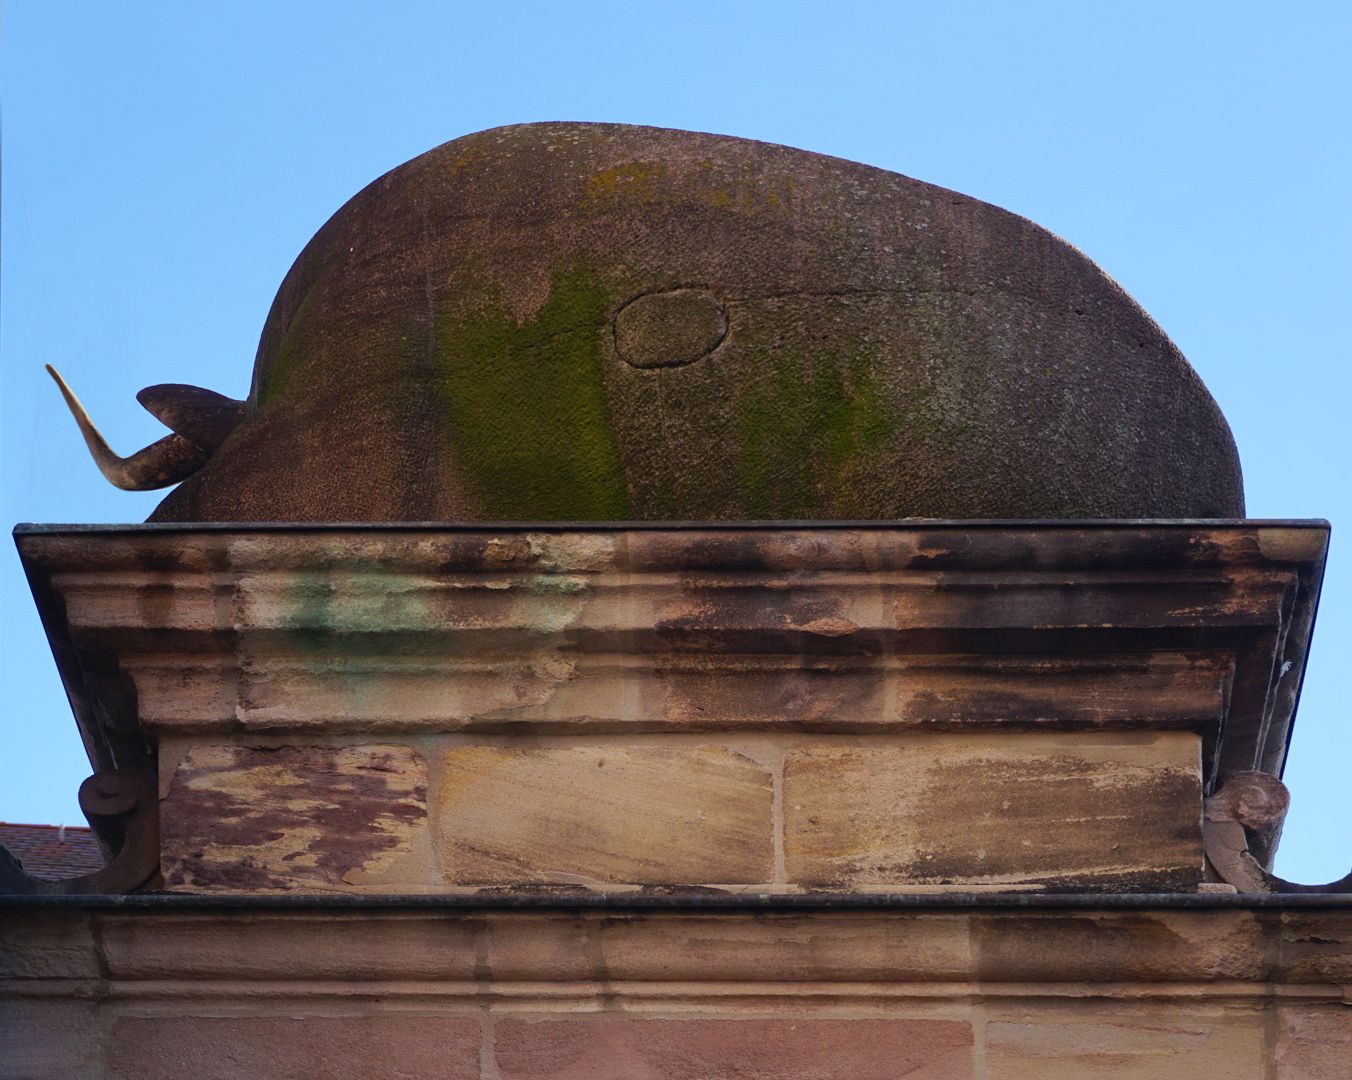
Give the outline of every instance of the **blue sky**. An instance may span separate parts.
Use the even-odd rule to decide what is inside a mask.
[[[133,400],[142,385],[175,380],[245,396],[259,331],[277,284],[304,243],[336,208],[375,176],[442,141],[498,124],[549,119],[620,121],[721,132],[836,154],[951,187],[1026,215],[1082,248],[1130,291],[1183,349],[1227,414],[1240,449],[1252,517],[1328,517],[1336,530],[1287,779],[1294,793],[1278,871],[1305,881],[1340,876],[1352,861],[1348,790],[1352,745],[1342,667],[1352,646],[1352,554],[1340,529],[1352,525],[1349,302],[1352,240],[1351,6],[1327,2],[1274,6],[1240,2],[710,4],[150,3],[111,5],[9,0],[2,15],[3,201],[0,231],[0,519],[14,521],[141,521],[160,497],[116,492],[97,474],[41,365],[51,361],[68,376],[114,446],[128,453],[165,433]],[[0,554],[5,714],[0,720],[0,819],[81,822],[74,792],[88,770],[18,563],[8,543]]]

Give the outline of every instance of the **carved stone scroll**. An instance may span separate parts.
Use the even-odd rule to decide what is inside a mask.
[[[22,895],[83,894],[120,894],[133,892],[145,887],[157,878],[159,870],[159,831],[157,794],[149,773],[142,769],[125,768],[98,772],[83,781],[79,793],[80,806],[96,833],[116,851],[108,865],[93,873],[60,880],[44,880],[26,873],[17,859],[0,845],[0,893]]]
[[[1251,853],[1251,847],[1260,846],[1270,850],[1289,806],[1289,791],[1278,778],[1263,772],[1248,771],[1232,774],[1215,794],[1205,801],[1203,840],[1206,857],[1222,880],[1245,893],[1352,893],[1352,873],[1327,884],[1306,885],[1288,881],[1269,872]]]

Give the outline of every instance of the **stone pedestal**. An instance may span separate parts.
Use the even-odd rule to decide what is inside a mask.
[[[1322,522],[656,526],[25,528],[18,542],[95,768],[152,773],[158,786],[158,889],[133,897],[14,898],[1,908],[9,1048],[22,1076],[705,1077],[1153,1078],[1170,1075],[1326,1080],[1352,1055],[1345,986],[1352,982],[1352,897],[1239,896],[1204,855],[1203,801],[1233,776],[1281,772],[1328,541]],[[1273,832],[1250,838],[1258,862],[1270,858]],[[53,1030],[79,1033],[49,1050]]]
[[[615,892],[693,887],[756,892],[1029,889],[1188,891],[1204,883],[1200,801],[1230,771],[1281,767],[1326,545],[1320,525],[1082,524],[548,528],[145,528],[30,531],[19,537],[88,745],[121,761],[147,738],[158,754],[163,882],[172,891],[447,893],[524,888]]]

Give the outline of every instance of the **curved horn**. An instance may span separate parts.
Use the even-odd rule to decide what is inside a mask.
[[[125,458],[114,453],[93,424],[83,407],[58,372],[49,364],[46,369],[56,382],[83,435],[90,452],[103,475],[115,486],[124,490],[151,490],[168,486],[184,480],[204,464],[210,455],[179,434],[172,434]]]
[[[173,431],[208,453],[213,452],[243,420],[246,408],[246,401],[229,398],[210,390],[186,384],[156,384],[139,391],[136,398],[149,412]]]

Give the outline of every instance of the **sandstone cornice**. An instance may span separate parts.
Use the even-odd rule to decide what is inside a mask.
[[[508,732],[754,730],[842,732],[998,728],[1193,730],[1204,736],[1207,790],[1234,770],[1281,772],[1328,544],[1326,522],[1236,522],[978,522],[643,525],[19,526],[16,538],[91,756],[99,768],[113,765],[113,747],[152,733]],[[713,686],[730,705],[711,717],[705,699]]]

